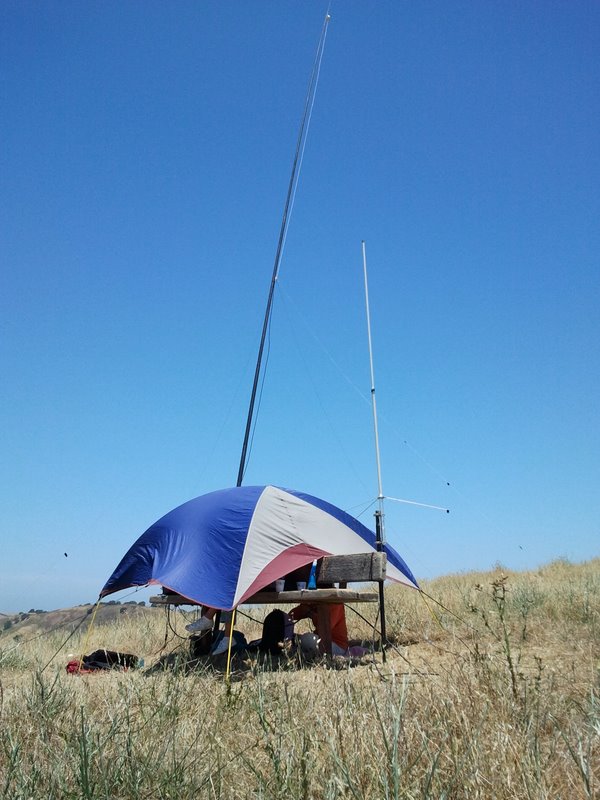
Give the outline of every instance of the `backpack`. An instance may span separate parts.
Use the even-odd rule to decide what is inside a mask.
[[[291,640],[293,636],[293,623],[289,615],[279,609],[275,609],[266,616],[263,623],[262,636],[258,648],[261,652],[268,653],[272,655],[278,655],[282,653],[285,640]]]
[[[89,673],[98,671],[114,669],[125,670],[143,665],[142,660],[132,654],[118,652],[104,649],[101,649],[79,659],[74,659],[68,662],[66,669],[69,674]]]

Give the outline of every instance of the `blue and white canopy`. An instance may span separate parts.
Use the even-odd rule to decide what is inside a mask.
[[[245,486],[215,491],[184,503],[157,521],[133,544],[102,589],[101,597],[132,586],[159,584],[197,603],[224,610],[232,609],[277,579],[325,555],[342,555],[363,553],[376,549],[375,534],[353,517],[325,501],[301,492],[269,486]],[[387,578],[417,588],[417,583],[409,568],[394,549],[385,544],[388,563]]]

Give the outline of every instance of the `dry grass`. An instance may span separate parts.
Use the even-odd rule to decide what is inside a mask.
[[[302,669],[265,670],[252,663],[242,663],[229,688],[214,670],[137,671],[73,677],[65,674],[66,651],[41,671],[66,636],[65,629],[15,646],[7,633],[1,637],[0,793],[6,798],[166,798],[512,798],[595,798],[600,784],[600,710],[598,701],[600,649],[600,559],[581,565],[556,562],[536,572],[456,575],[433,581],[424,589],[442,603],[446,610],[410,591],[392,587],[386,594],[389,633],[397,644],[383,666],[380,654],[358,666],[335,669],[325,664]],[[95,627],[87,641],[81,631],[67,645],[73,652],[102,646],[137,653],[150,665],[158,659],[165,632],[163,618],[148,614]],[[368,639],[369,626],[348,612],[350,633]],[[259,631],[246,620],[239,625],[250,638]],[[166,649],[173,652],[180,641],[172,634]],[[174,628],[183,634],[183,619]]]

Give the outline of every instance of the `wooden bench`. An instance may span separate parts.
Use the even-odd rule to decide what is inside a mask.
[[[368,553],[338,556],[326,556],[317,561],[316,589],[298,589],[279,592],[271,590],[263,590],[245,600],[243,605],[280,605],[305,603],[316,607],[319,631],[321,636],[320,648],[323,653],[331,654],[331,637],[329,604],[379,602],[379,592],[367,589],[347,589],[347,583],[382,581],[386,579],[386,553],[372,552]],[[163,605],[199,605],[180,595],[174,594],[163,594],[150,597],[150,603],[156,606]],[[310,571],[310,564],[306,569]]]

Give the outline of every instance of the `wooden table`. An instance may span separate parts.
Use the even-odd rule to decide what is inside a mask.
[[[318,626],[321,637],[320,648],[322,653],[331,655],[331,635],[329,605],[353,603],[378,602],[379,596],[376,591],[362,590],[358,591],[345,588],[320,588],[313,590],[298,590],[278,592],[274,591],[266,591],[260,592],[248,598],[242,605],[284,605],[305,603],[316,607],[318,620]],[[201,605],[179,595],[173,594],[163,594],[150,597],[150,604],[155,605]]]

